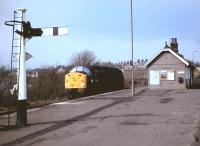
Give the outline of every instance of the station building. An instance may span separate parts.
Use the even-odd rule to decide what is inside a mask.
[[[179,54],[178,49],[178,43],[176,38],[172,38],[171,41],[170,46],[166,45],[168,44],[166,43],[164,48],[159,51],[156,55],[145,64],[148,74],[148,85],[150,89],[184,89],[189,88],[193,85],[194,71],[195,67],[189,62],[181,55]]]

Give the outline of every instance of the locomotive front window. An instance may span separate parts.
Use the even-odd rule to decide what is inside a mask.
[[[77,72],[83,72],[83,66],[78,66],[76,69]]]
[[[79,72],[84,73],[88,75],[91,75],[91,73],[90,69],[86,68],[88,67],[80,66],[76,66],[78,67],[74,67],[70,72]]]
[[[76,72],[76,67],[72,69],[71,68],[70,72]]]
[[[84,72],[89,75],[91,75],[91,71],[86,67],[83,67],[83,72]]]

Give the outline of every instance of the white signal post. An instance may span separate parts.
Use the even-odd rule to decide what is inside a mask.
[[[14,21],[6,21],[5,24],[9,26],[14,26],[16,21],[18,23],[17,28],[14,32],[18,34],[18,38],[20,38],[17,42],[17,46],[20,46],[18,51],[19,55],[19,65],[18,63],[19,69],[17,69],[18,83],[17,81],[18,87],[18,94],[17,111],[17,115],[16,126],[19,127],[23,127],[27,125],[27,110],[26,106],[27,96],[27,92],[26,73],[26,68],[25,61],[26,61],[32,57],[32,55],[26,52],[25,51],[25,39],[27,38],[29,39],[36,36],[57,36],[68,35],[68,28],[67,26],[59,27],[36,28],[32,28],[30,22],[26,22],[25,19],[25,15],[26,9],[23,8],[17,9],[17,13],[20,14],[21,17],[17,17],[20,18]],[[14,24],[8,24],[8,22],[14,22]]]
[[[17,118],[16,123],[17,127],[23,127],[27,125],[27,115],[26,104],[27,96],[26,79],[26,73],[25,56],[25,40],[23,36],[20,36],[20,40],[19,38],[18,43],[21,47],[19,51],[19,62],[18,77],[19,75],[18,84],[18,95],[17,112]],[[20,21],[24,21],[25,19],[25,15],[26,9],[21,8],[17,10],[17,14],[18,13],[22,16],[22,20]],[[18,25],[18,29],[24,31],[21,29],[23,29],[22,25]]]
[[[19,67],[20,65],[19,72],[19,87],[18,100],[26,100],[27,98],[26,83],[26,73],[25,58],[25,41],[23,36],[21,36],[21,42],[19,39],[21,48],[20,51],[20,58]],[[24,16],[26,9],[18,9],[19,12],[23,13],[22,15],[23,17],[22,16],[22,21],[24,21]]]

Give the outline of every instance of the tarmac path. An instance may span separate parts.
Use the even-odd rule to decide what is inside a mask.
[[[199,123],[200,105],[200,90],[196,89],[184,90],[160,90],[151,91],[141,88],[136,90],[137,94],[133,97],[131,97],[131,90],[125,90],[110,94],[98,95],[60,103],[49,105],[42,108],[36,109],[28,113],[28,127],[17,129],[14,128],[8,131],[3,128],[7,125],[7,120],[5,116],[0,116],[0,145],[5,146],[69,146],[188,146],[193,140],[193,136],[192,136],[194,129]],[[14,114],[11,119],[11,124],[14,125],[16,118]]]

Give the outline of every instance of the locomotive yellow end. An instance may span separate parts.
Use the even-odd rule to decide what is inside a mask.
[[[85,74],[77,72],[71,72],[65,75],[65,89],[85,89],[87,86],[87,76]]]

